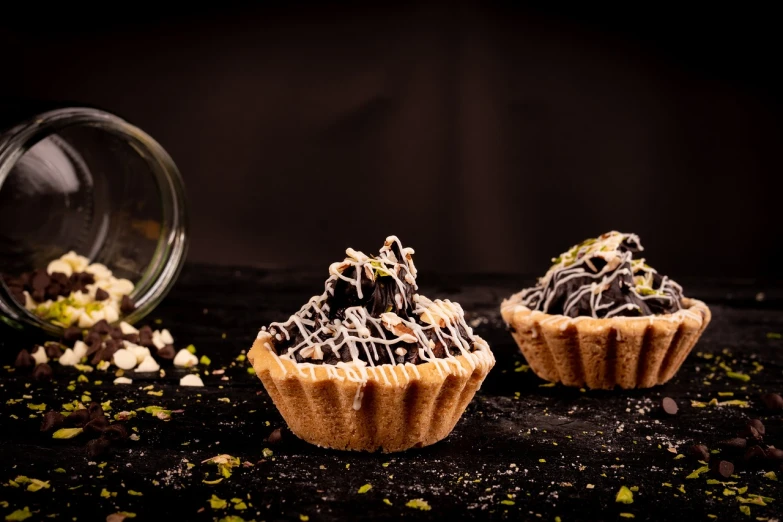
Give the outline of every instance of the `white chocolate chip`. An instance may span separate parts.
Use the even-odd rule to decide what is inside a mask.
[[[399,356],[403,356],[407,354],[407,350],[404,348],[400,347],[396,349],[395,348],[395,353]]]
[[[116,351],[113,357],[113,361],[116,366],[124,370],[128,370],[132,369],[136,366],[137,362],[137,358],[135,354],[130,350],[126,349],[120,349]]]
[[[174,344],[174,340],[171,334],[168,329],[163,329],[160,333],[160,339],[164,342],[164,346],[168,344]]]
[[[83,329],[89,328],[93,326],[96,322],[90,315],[86,313],[82,313],[78,321],[78,326]]]
[[[140,331],[128,323],[123,321],[124,322],[120,322],[119,327],[123,334],[125,335],[134,334],[138,334],[139,332]]]
[[[123,342],[124,348],[133,353],[137,360],[137,363],[141,363],[146,357],[150,356],[150,352],[148,348],[141,346],[135,344],[127,340]]]
[[[155,360],[151,355],[147,355],[135,369],[136,372],[157,372],[160,368],[159,364]]]
[[[98,263],[92,263],[83,270],[94,275],[96,282],[100,281],[104,281],[110,279],[113,273],[105,265]]]
[[[38,346],[35,351],[31,353],[32,358],[36,361],[36,365],[46,363],[50,360],[49,359],[44,348],[42,346]]]
[[[34,310],[37,306],[36,302],[35,302],[27,291],[24,291],[25,301],[25,309],[29,311],[30,311]]]
[[[119,311],[116,302],[110,301],[104,305],[103,311],[106,320],[109,324],[116,322],[119,318]]]
[[[127,279],[119,279],[112,281],[108,289],[110,293],[121,295],[129,295],[133,291],[134,287],[133,283]]]
[[[198,364],[198,358],[193,354],[186,349],[181,349],[176,355],[173,360],[174,366],[181,367],[190,367],[194,366]]]
[[[180,386],[194,386],[203,387],[204,384],[200,376],[196,374],[190,374],[185,376],[180,379]]]
[[[153,332],[152,338],[152,342],[155,347],[159,350],[166,346],[166,343],[162,340],[161,333],[157,330]]]
[[[50,275],[56,272],[62,273],[69,277],[73,272],[73,270],[70,264],[66,262],[59,259],[57,259],[50,262],[47,267],[47,273]]]
[[[77,340],[74,345],[73,351],[76,355],[79,360],[87,355],[88,347],[83,341]]]
[[[89,261],[86,257],[78,255],[73,251],[71,251],[61,256],[60,260],[65,262],[69,264],[74,272],[84,272],[88,265],[89,265]]]
[[[81,291],[76,291],[69,296],[72,302],[76,305],[82,306],[86,305],[92,301],[90,295]]]
[[[118,377],[113,381],[115,385],[119,385],[132,384],[133,381],[129,378],[125,377]]]
[[[58,361],[62,366],[72,366],[79,363],[80,359],[75,352],[71,348],[67,348],[63,354],[60,357]]]

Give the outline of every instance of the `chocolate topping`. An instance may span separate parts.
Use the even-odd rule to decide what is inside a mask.
[[[533,310],[555,315],[565,315],[570,317],[587,316],[598,318],[617,316],[644,316],[674,313],[682,308],[682,288],[675,282],[659,274],[642,259],[633,257],[644,249],[635,234],[625,234],[613,231],[594,239],[588,239],[553,260],[553,265],[544,277],[540,278],[537,285],[522,292],[522,304]]]
[[[274,338],[273,347],[279,356],[291,359],[298,363],[331,364],[364,362],[372,366],[384,364],[421,364],[432,360],[458,356],[473,351],[477,340],[466,323],[460,305],[448,301],[432,300],[417,294],[416,271],[412,258],[413,249],[403,248],[397,237],[389,236],[377,257],[369,257],[350,248],[346,250],[347,258],[342,262],[332,264],[323,295],[314,297],[285,323],[274,323],[266,330]]]

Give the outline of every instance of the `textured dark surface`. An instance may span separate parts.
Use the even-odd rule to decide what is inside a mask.
[[[590,392],[543,385],[530,371],[515,371],[524,361],[500,321],[498,309],[501,299],[532,281],[526,278],[498,276],[441,277],[420,274],[422,294],[460,301],[477,332],[488,340],[497,358],[497,365],[449,438],[429,448],[393,455],[340,453],[309,446],[284,431],[282,441],[274,445],[265,442],[270,432],[284,424],[256,377],[247,374],[245,362],[229,366],[252,342],[259,326],[292,314],[308,297],[321,292],[325,273],[279,272],[189,266],[171,294],[152,317],[171,330],[179,348],[192,343],[211,358],[210,371],[227,367],[225,375],[203,375],[205,388],[179,388],[176,383],[184,371],[169,370],[164,380],[135,380],[132,386],[113,386],[113,374],[96,371],[87,374],[90,383],[74,382],[80,372],[54,364],[55,382],[39,385],[21,373],[0,369],[0,515],[28,505],[39,520],[55,513],[62,520],[101,520],[118,511],[134,512],[140,520],[164,519],[209,520],[236,513],[246,520],[333,520],[357,517],[395,519],[402,515],[433,520],[448,518],[492,518],[560,520],[624,519],[619,513],[632,513],[636,520],[684,519],[705,520],[710,513],[724,519],[780,518],[783,501],[780,483],[763,476],[779,466],[749,467],[736,458],[737,470],[728,487],[749,487],[744,493],[707,483],[709,472],[694,480],[685,477],[702,465],[687,455],[688,445],[701,442],[713,449],[716,441],[733,435],[747,416],[761,418],[767,426],[767,443],[783,446],[781,415],[764,412],[758,399],[759,391],[783,391],[783,341],[770,333],[783,333],[783,293],[780,286],[764,287],[748,282],[682,282],[687,295],[705,299],[713,310],[713,322],[673,382],[647,391]],[[139,439],[90,464],[81,440],[56,441],[38,431],[41,414],[26,405],[46,403],[48,409],[81,398],[87,390],[97,401],[111,400],[111,414],[155,404],[181,411],[165,422],[143,412],[125,424],[137,428]],[[213,486],[202,482],[218,478],[216,468],[201,461],[226,452],[254,466],[234,468],[232,476]],[[10,366],[19,348],[32,344],[33,339],[2,332],[2,363]],[[51,487],[33,493],[7,484],[18,475],[50,481]],[[754,493],[776,499],[767,506],[750,505],[750,518],[741,512],[738,497],[747,498]],[[657,407],[664,395],[676,399],[681,410],[672,418],[657,414]],[[723,406],[692,407],[691,400],[704,401],[748,400],[749,407]],[[638,487],[632,504],[615,503],[615,495],[621,486]],[[728,378],[722,363],[751,377],[748,383]],[[424,499],[433,509],[424,512],[404,505],[412,499]],[[212,494],[228,501],[228,509],[213,510],[208,501]],[[231,498],[242,498],[249,507],[241,512],[232,508]],[[357,493],[365,483],[373,486],[367,493]],[[759,290],[767,294],[763,302],[755,299]],[[268,458],[261,454],[264,447],[274,451]],[[100,497],[103,488],[117,496]]]

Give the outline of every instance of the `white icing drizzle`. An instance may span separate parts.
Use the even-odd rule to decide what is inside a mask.
[[[397,236],[388,236],[378,257],[372,258],[351,248],[346,249],[346,260],[330,265],[324,292],[318,296],[314,296],[298,311],[285,322],[272,324],[259,332],[259,339],[269,335],[280,343],[284,337],[288,342],[298,334],[302,340],[278,355],[269,342],[265,346],[275,357],[286,376],[286,360],[295,365],[300,376],[316,379],[315,368],[325,368],[328,377],[340,380],[346,379],[359,385],[353,400],[353,409],[360,409],[365,386],[370,377],[387,385],[400,383],[396,369],[400,368],[408,385],[413,375],[418,380],[422,376],[414,363],[396,361],[392,347],[399,344],[405,350],[417,350],[421,360],[426,363],[433,363],[440,375],[466,375],[477,367],[491,366],[495,361],[485,341],[474,335],[472,329],[465,321],[462,306],[448,300],[430,299],[417,293],[406,295],[404,280],[415,291],[417,272],[412,258],[413,248],[403,248]],[[363,305],[344,308],[344,320],[329,320],[329,306],[327,299],[334,295],[335,282],[341,280],[356,288],[357,297],[362,298],[362,274],[373,282],[380,277],[388,278],[395,284],[393,298],[398,309],[412,308],[414,317],[401,317],[391,310],[374,317]],[[340,357],[346,349],[352,360],[333,364],[296,361],[296,353],[302,357],[324,352],[325,347]],[[437,357],[433,349],[437,347],[430,337],[442,344],[443,357]],[[379,353],[385,353],[394,364],[380,363]],[[471,370],[464,368],[457,356],[463,356]],[[456,347],[456,355],[450,353],[449,347]],[[352,266],[352,277],[345,275]],[[402,259],[397,259],[396,251],[402,254]],[[387,376],[386,369],[391,373],[392,379]],[[467,341],[459,332],[466,333]]]
[[[600,317],[609,318],[631,309],[640,309],[636,304],[604,299],[604,292],[609,289],[612,282],[620,276],[630,276],[634,284],[628,288],[641,301],[652,299],[665,300],[673,303],[677,310],[681,310],[681,303],[675,296],[682,296],[682,287],[667,277],[662,277],[658,288],[654,288],[653,277],[657,272],[646,264],[644,259],[634,259],[631,251],[621,252],[620,248],[624,241],[628,241],[642,252],[643,248],[637,235],[613,231],[574,246],[559,257],[553,260],[553,264],[544,276],[539,279],[537,286],[521,292],[521,303],[528,308],[548,312],[553,300],[558,294],[558,289],[569,281],[579,278],[592,280],[577,288],[568,295],[563,306],[562,314],[567,316],[583,300],[584,296],[589,295],[589,317],[599,318],[599,312],[604,312]],[[605,261],[605,265],[598,271],[594,261],[597,257]]]

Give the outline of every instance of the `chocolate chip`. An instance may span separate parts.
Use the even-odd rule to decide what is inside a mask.
[[[772,410],[783,410],[783,398],[780,394],[776,393],[768,393],[762,395],[761,398],[767,409]]]
[[[274,430],[273,430],[266,441],[270,444],[275,444],[279,443],[282,439],[282,435],[281,430],[282,429],[278,428]]]
[[[751,419],[747,421],[747,425],[751,426],[756,429],[758,433],[763,437],[766,433],[765,427],[763,423],[758,419]]]
[[[94,354],[89,364],[96,365],[103,361],[111,361],[112,356],[108,354],[106,350],[101,346]]]
[[[117,441],[125,439],[129,436],[126,429],[122,424],[114,423],[105,428],[103,433],[103,437],[111,441]]]
[[[46,270],[39,269],[34,271],[30,283],[31,286],[34,291],[39,291],[43,292],[50,285],[51,281],[51,277],[47,274]]]
[[[143,326],[139,331],[139,344],[148,348],[154,346],[152,340],[153,332],[149,326]]]
[[[37,302],[42,302],[46,301],[46,298],[45,289],[39,289],[31,291],[31,295],[32,299]]]
[[[122,344],[116,340],[112,339],[107,339],[104,343],[104,348],[110,351],[112,355],[120,348],[122,347]]]
[[[109,426],[109,422],[107,418],[103,416],[95,417],[86,423],[84,427],[85,432],[96,433],[103,433],[108,426]]]
[[[88,348],[85,356],[89,356],[94,354],[100,350],[103,346],[103,342],[99,340],[88,344]]]
[[[51,380],[53,375],[53,371],[51,367],[46,363],[42,363],[37,365],[33,371],[32,376],[35,380],[42,381],[46,381]]]
[[[718,447],[724,449],[739,450],[744,450],[747,446],[747,442],[745,438],[736,437],[731,439],[724,440],[717,443]]]
[[[71,326],[65,330],[63,335],[63,339],[68,342],[72,345],[77,341],[83,339],[83,332],[80,328]]]
[[[128,296],[126,295],[122,297],[120,305],[120,311],[125,315],[129,314],[134,311],[136,308],[135,302]]]
[[[56,300],[58,296],[62,295],[63,287],[59,283],[51,282],[47,287],[45,291],[47,299]]]
[[[110,330],[109,334],[111,338],[116,340],[120,340],[123,338],[123,334],[121,329],[120,328],[116,326],[112,326]]]
[[[104,290],[100,288],[98,288],[95,293],[95,300],[98,301],[103,301],[109,298],[109,293]]]
[[[110,446],[110,441],[104,438],[99,438],[88,441],[86,445],[86,450],[89,457],[93,459],[107,452]]]
[[[50,341],[45,343],[44,346],[47,356],[47,357],[51,358],[56,359],[62,356],[63,352],[63,348],[61,344],[57,342]]]
[[[110,324],[104,319],[99,320],[101,321],[96,322],[92,328],[93,331],[102,335],[107,335],[110,331]]]
[[[763,439],[763,435],[757,430],[757,428],[749,424],[748,424],[737,434],[741,437],[745,437],[750,442],[759,442]]]
[[[96,342],[101,343],[103,339],[103,337],[99,333],[92,331],[90,331],[85,338],[84,341],[86,344],[90,345]]]
[[[91,285],[95,283],[95,281],[94,274],[87,272],[82,272],[78,274],[78,278],[81,283],[86,286],[87,285]]]
[[[88,405],[87,409],[89,413],[91,419],[98,417],[104,418],[105,416],[103,409],[100,403],[93,401]]]
[[[52,282],[56,283],[62,286],[69,284],[69,276],[61,272],[53,272],[50,276]]]
[[[698,444],[699,445],[694,445],[689,448],[690,455],[700,460],[707,462],[710,460],[710,455],[709,450],[706,445]]]
[[[60,413],[56,411],[49,411],[44,415],[41,426],[40,431],[45,432],[50,431],[57,428],[63,424],[66,418]]]
[[[23,289],[17,287],[13,287],[9,289],[13,299],[19,303],[24,305],[26,302],[26,300]]]
[[[767,448],[765,452],[766,454],[766,458],[770,460],[774,460],[779,461],[783,460],[783,449],[776,448],[772,446]]]
[[[35,366],[35,361],[27,350],[22,349],[17,356],[14,364],[16,368],[31,368]]]
[[[758,458],[765,458],[766,454],[765,450],[760,446],[752,446],[745,452],[744,459],[746,462],[754,460]]]
[[[76,426],[81,427],[89,421],[90,417],[89,413],[87,409],[80,409],[71,412],[65,419],[65,424],[69,426]]]
[[[175,350],[173,345],[169,344],[154,352],[157,357],[164,360],[173,360],[176,354]]]
[[[135,333],[132,333],[128,334],[123,334],[122,339],[132,343],[135,344],[139,345],[139,335]]]
[[[722,460],[718,460],[713,464],[712,469],[714,473],[723,478],[729,478],[733,474],[734,470],[734,464],[728,461]]]
[[[664,397],[661,402],[661,407],[664,413],[668,415],[676,415],[679,409],[677,404],[672,398],[668,397]]]

